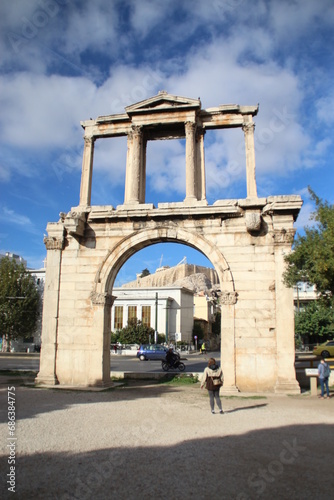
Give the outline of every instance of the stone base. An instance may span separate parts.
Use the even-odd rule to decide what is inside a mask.
[[[301,391],[298,382],[294,380],[290,381],[277,381],[275,385],[274,392],[277,394],[300,394]]]
[[[79,386],[63,385],[59,385],[61,384],[54,386],[50,385],[50,386],[43,384],[44,385],[38,384],[34,386],[37,388],[49,388],[63,390],[85,391],[97,392],[106,390],[115,385],[116,384],[112,383],[107,385],[101,386]]]
[[[59,382],[56,376],[55,375],[51,376],[45,376],[38,374],[36,378],[35,379],[35,383],[36,385],[51,386],[55,386],[59,384]]]
[[[49,383],[43,379],[43,382],[39,381],[37,376],[35,380],[35,387],[39,387],[56,389],[63,390],[90,391],[94,392],[103,391],[115,385],[113,381],[102,383],[98,385],[90,386],[79,386],[63,384],[55,383]]]
[[[240,393],[239,389],[235,386],[223,386],[220,390],[220,395],[225,396],[236,395]]]

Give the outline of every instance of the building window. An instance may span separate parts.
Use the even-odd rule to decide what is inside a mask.
[[[137,318],[137,306],[129,306],[128,309],[128,324],[129,324],[131,320],[136,320]]]
[[[152,326],[151,325],[151,306],[142,306],[142,324],[148,327]]]
[[[123,306],[115,306],[114,315],[114,329],[117,330],[122,329],[123,325]]]

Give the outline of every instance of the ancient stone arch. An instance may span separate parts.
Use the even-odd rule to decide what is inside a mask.
[[[294,326],[292,290],[285,287],[282,281],[285,254],[290,251],[294,233],[293,225],[302,204],[300,196],[273,196],[258,199],[255,178],[254,127],[253,118],[257,113],[258,107],[230,105],[202,110],[200,100],[174,96],[161,92],[156,96],[128,107],[125,114],[105,116],[83,122],[85,140],[79,205],[60,215],[60,220],[47,226],[48,235],[45,239],[47,260],[40,369],[36,382],[40,384],[58,384],[73,386],[108,386],[110,382],[110,313],[114,298],[112,294],[114,280],[119,270],[129,257],[142,248],[156,242],[180,242],[196,248],[209,258],[218,274],[221,286],[222,328],[221,356],[225,377],[224,391],[248,390],[255,391],[272,390],[289,393],[299,392],[294,369]],[[209,206],[206,199],[205,186],[204,135],[206,129],[241,127],[245,136],[247,198],[235,200],[222,199]],[[183,202],[151,204],[145,203],[146,163],[146,141],[186,137],[186,196]],[[124,203],[119,206],[90,206],[95,140],[126,135],[128,142]]]

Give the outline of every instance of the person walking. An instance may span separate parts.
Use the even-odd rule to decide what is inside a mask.
[[[217,364],[215,358],[210,358],[207,366],[204,371],[201,382],[201,390],[205,386],[208,391],[209,396],[210,400],[210,406],[212,414],[216,413],[215,412],[214,407],[215,401],[221,415],[224,413],[222,407],[221,401],[219,395],[219,391],[223,384],[224,380],[223,372],[221,368]]]
[[[330,373],[330,368],[328,364],[329,363],[326,363],[324,359],[321,359],[321,361],[318,366],[318,375],[320,383],[321,389],[321,399],[324,399],[324,390],[326,386],[326,390],[327,398],[329,398],[329,384],[328,384]]]

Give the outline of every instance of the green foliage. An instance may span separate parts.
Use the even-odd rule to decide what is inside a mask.
[[[215,316],[215,321],[212,325],[212,333],[216,335],[220,335],[221,333],[221,312],[217,312]]]
[[[323,336],[333,335],[334,329],[334,311],[333,307],[328,307],[328,303],[324,303],[320,301],[312,301],[303,309],[295,313],[295,333],[296,339],[300,339],[305,336],[309,337],[310,336],[325,337]]]
[[[111,338],[110,340],[111,344],[117,344],[115,343],[119,342],[119,331],[115,332],[111,332]]]
[[[7,257],[0,260],[0,333],[5,336],[7,340],[14,339],[17,337],[22,337],[26,338],[31,336],[36,328],[36,324],[39,312],[40,297],[33,278],[22,263],[18,263],[14,260]]]
[[[148,343],[151,335],[151,342],[155,341],[154,340],[154,329],[150,327],[144,325],[141,321],[137,319],[132,319],[126,327],[120,330],[115,334],[111,334],[117,336],[117,342],[124,344],[131,344],[135,343],[140,344],[144,343]],[[111,341],[115,343],[115,340]]]
[[[321,295],[323,299],[328,299],[329,296],[333,296],[334,288],[334,206],[324,202],[309,188],[310,195],[316,206],[316,211],[312,214],[312,218],[317,222],[314,228],[305,228],[305,236],[298,236],[294,244],[293,252],[285,257],[287,264],[287,269],[284,275],[284,281],[287,286],[291,287],[295,285],[299,282],[305,282],[316,285],[316,289]]]
[[[142,271],[140,277],[142,278],[146,276],[150,275],[150,271],[146,268],[143,270]]]
[[[199,320],[194,320],[194,324],[192,334],[193,332],[193,337],[196,336],[197,336],[197,339],[202,339],[204,338],[204,334],[202,326]]]

